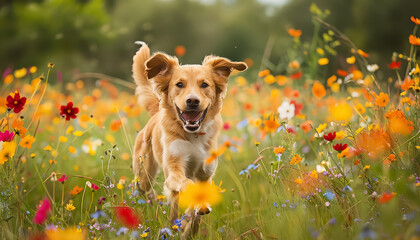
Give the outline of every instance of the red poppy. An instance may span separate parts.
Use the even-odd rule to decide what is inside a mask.
[[[337,145],[333,145],[333,147],[336,151],[341,152],[347,148],[347,144],[342,145],[344,144],[335,144]]]
[[[118,207],[114,207],[114,211],[115,215],[120,222],[126,227],[132,229],[134,229],[138,227],[140,223],[140,219],[130,207],[122,206],[116,206]]]
[[[401,65],[401,62],[399,61],[397,62],[391,62],[391,65],[390,63],[389,68],[394,70],[395,69],[400,69]]]
[[[57,181],[63,183],[68,179],[68,175],[67,177],[64,173]]]
[[[296,80],[301,78],[303,74],[301,71],[290,75],[290,79],[291,78]]]
[[[78,116],[75,115],[79,112],[79,110],[76,106],[74,109],[73,104],[73,102],[70,102],[66,105],[68,106],[62,105],[61,107],[61,111],[60,115],[65,116],[66,116],[66,120],[69,121],[71,117],[73,119],[74,119]]]
[[[13,98],[10,94],[7,98],[7,104],[6,104],[8,108],[13,109],[15,113],[19,113],[23,108],[26,102],[26,97],[23,97],[21,98],[19,93],[17,92],[16,92]]]
[[[337,72],[337,74],[344,77],[348,75],[348,72],[347,71],[338,69]]]
[[[296,105],[295,106],[295,110],[294,114],[295,116],[299,114],[300,114],[300,113],[303,108],[303,104],[301,103],[297,103],[297,102],[293,100],[289,102],[291,103],[290,104]]]
[[[332,132],[334,133],[328,133],[328,134],[323,136],[325,140],[329,141],[333,141],[336,137],[336,132]]]

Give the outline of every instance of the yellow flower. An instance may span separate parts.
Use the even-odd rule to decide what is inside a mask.
[[[365,165],[363,169],[364,171],[370,169],[370,165]]]
[[[297,165],[302,159],[302,158],[299,154],[295,154],[292,158],[290,162],[290,165]]]
[[[356,105],[356,109],[360,114],[364,114],[365,113],[365,109],[363,105],[363,104],[360,103]]]
[[[179,206],[183,208],[205,208],[209,206],[212,206],[220,202],[221,198],[221,195],[218,187],[208,182],[200,182],[196,183],[192,183],[188,185],[184,191],[180,192],[179,197]]]
[[[46,145],[48,146],[44,147],[44,150],[48,151],[52,151],[52,147],[50,145]]]
[[[158,195],[157,198],[157,200],[163,202],[165,200],[165,196],[163,195]]]
[[[321,58],[318,60],[318,64],[321,65],[327,65],[329,63],[329,59],[327,58]]]
[[[339,131],[337,132],[336,133],[336,140],[340,140],[345,138],[347,135],[345,131]]]
[[[329,108],[330,114],[331,114],[331,118],[336,121],[348,121],[350,120],[352,116],[352,112],[350,107],[346,102],[342,102],[334,105]]]
[[[140,235],[142,238],[146,238],[147,237],[149,232],[145,232]]]
[[[242,86],[246,85],[246,79],[244,77],[240,76],[239,76],[235,78],[235,80],[238,86]]]
[[[63,229],[59,228],[56,230],[49,230],[45,231],[46,235],[47,235],[47,239],[52,240],[82,240],[87,239],[86,231],[77,229],[78,228],[72,227],[67,229],[61,230]]]
[[[60,136],[59,139],[59,141],[64,143],[67,142],[67,137],[64,136]]]
[[[271,74],[267,75],[265,78],[264,76],[264,81],[268,84],[272,84],[276,82],[276,78]]]
[[[347,58],[346,57],[346,62],[349,64],[354,64],[356,60],[354,56],[352,56]]]
[[[70,151],[68,152],[75,154],[73,153],[77,153],[77,151],[75,147],[71,146],[70,145],[68,149]]]
[[[22,69],[18,69],[14,71],[14,74],[15,78],[21,78],[25,76],[26,76],[27,72],[27,69],[25,68],[20,68]]]
[[[73,126],[69,126],[66,130],[66,134],[68,134],[72,133],[74,129]]]
[[[29,70],[29,72],[33,74],[34,73],[37,71],[37,67],[36,66],[32,66]]]
[[[71,203],[67,204],[66,203],[65,209],[68,211],[72,211],[76,209],[74,205]]]
[[[25,137],[21,139],[21,141],[19,145],[23,147],[23,148],[27,148],[30,149],[32,144],[35,140],[36,139],[32,136],[29,135],[25,136]]]
[[[16,143],[12,141],[13,142],[3,142],[3,146],[2,144],[3,149],[0,152],[0,164],[3,164],[9,160],[9,158],[13,158],[13,157],[15,153],[16,147]]]
[[[82,136],[83,134],[83,132],[79,131],[75,131],[73,134],[76,136]]]
[[[317,171],[315,170],[314,169],[310,175],[310,177],[315,178],[317,179],[318,177]]]
[[[299,178],[296,178],[295,181],[295,183],[300,184],[302,184],[303,180]]]
[[[316,129],[317,133],[320,133],[326,128],[327,124],[328,123],[322,123],[324,124],[320,124]]]

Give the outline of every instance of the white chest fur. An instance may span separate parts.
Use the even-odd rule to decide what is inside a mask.
[[[215,125],[213,120],[208,122],[203,125],[200,131],[206,134],[202,135],[190,134],[187,136],[187,140],[180,140],[180,139],[172,141],[169,145],[169,152],[172,156],[179,157],[184,165],[187,175],[194,176],[194,174],[198,168],[203,166],[205,160],[209,155],[210,146],[209,145],[211,140],[214,136],[215,132],[214,125]]]

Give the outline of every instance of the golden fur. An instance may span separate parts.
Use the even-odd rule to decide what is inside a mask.
[[[135,143],[133,155],[133,169],[135,177],[140,179],[138,187],[144,193],[150,190],[159,166],[163,169],[165,178],[164,187],[164,192],[171,204],[171,220],[178,218],[178,208],[177,201],[178,195],[191,181],[210,181],[217,165],[217,160],[207,165],[205,161],[211,149],[216,149],[218,136],[223,123],[220,113],[222,105],[222,99],[226,92],[228,77],[234,68],[240,72],[248,68],[244,62],[233,62],[225,58],[213,56],[206,56],[201,65],[179,65],[178,58],[159,52],[150,57],[150,50],[144,43],[133,58],[133,76],[137,85],[136,93],[139,97],[139,101],[152,116],[142,131],[138,133]],[[188,99],[199,101],[199,105],[193,113],[201,114],[200,121],[188,121],[182,118],[189,108]],[[196,232],[198,228],[198,222],[189,226],[189,231]],[[207,212],[207,209],[200,209],[199,212]],[[185,228],[183,232],[188,232]]]

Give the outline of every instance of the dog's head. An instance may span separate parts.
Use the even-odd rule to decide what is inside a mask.
[[[233,70],[243,71],[247,69],[247,65],[242,62],[233,62],[225,58],[213,56],[207,56],[203,61],[202,65],[179,65],[177,58],[161,53],[157,53],[145,62],[147,77],[153,81],[155,90],[162,102],[162,107],[173,111],[180,122],[182,122],[184,130],[190,133],[194,133],[199,131],[202,123],[204,122],[207,116],[216,114],[220,111],[221,103],[221,98],[225,95],[227,88],[228,78]]]

